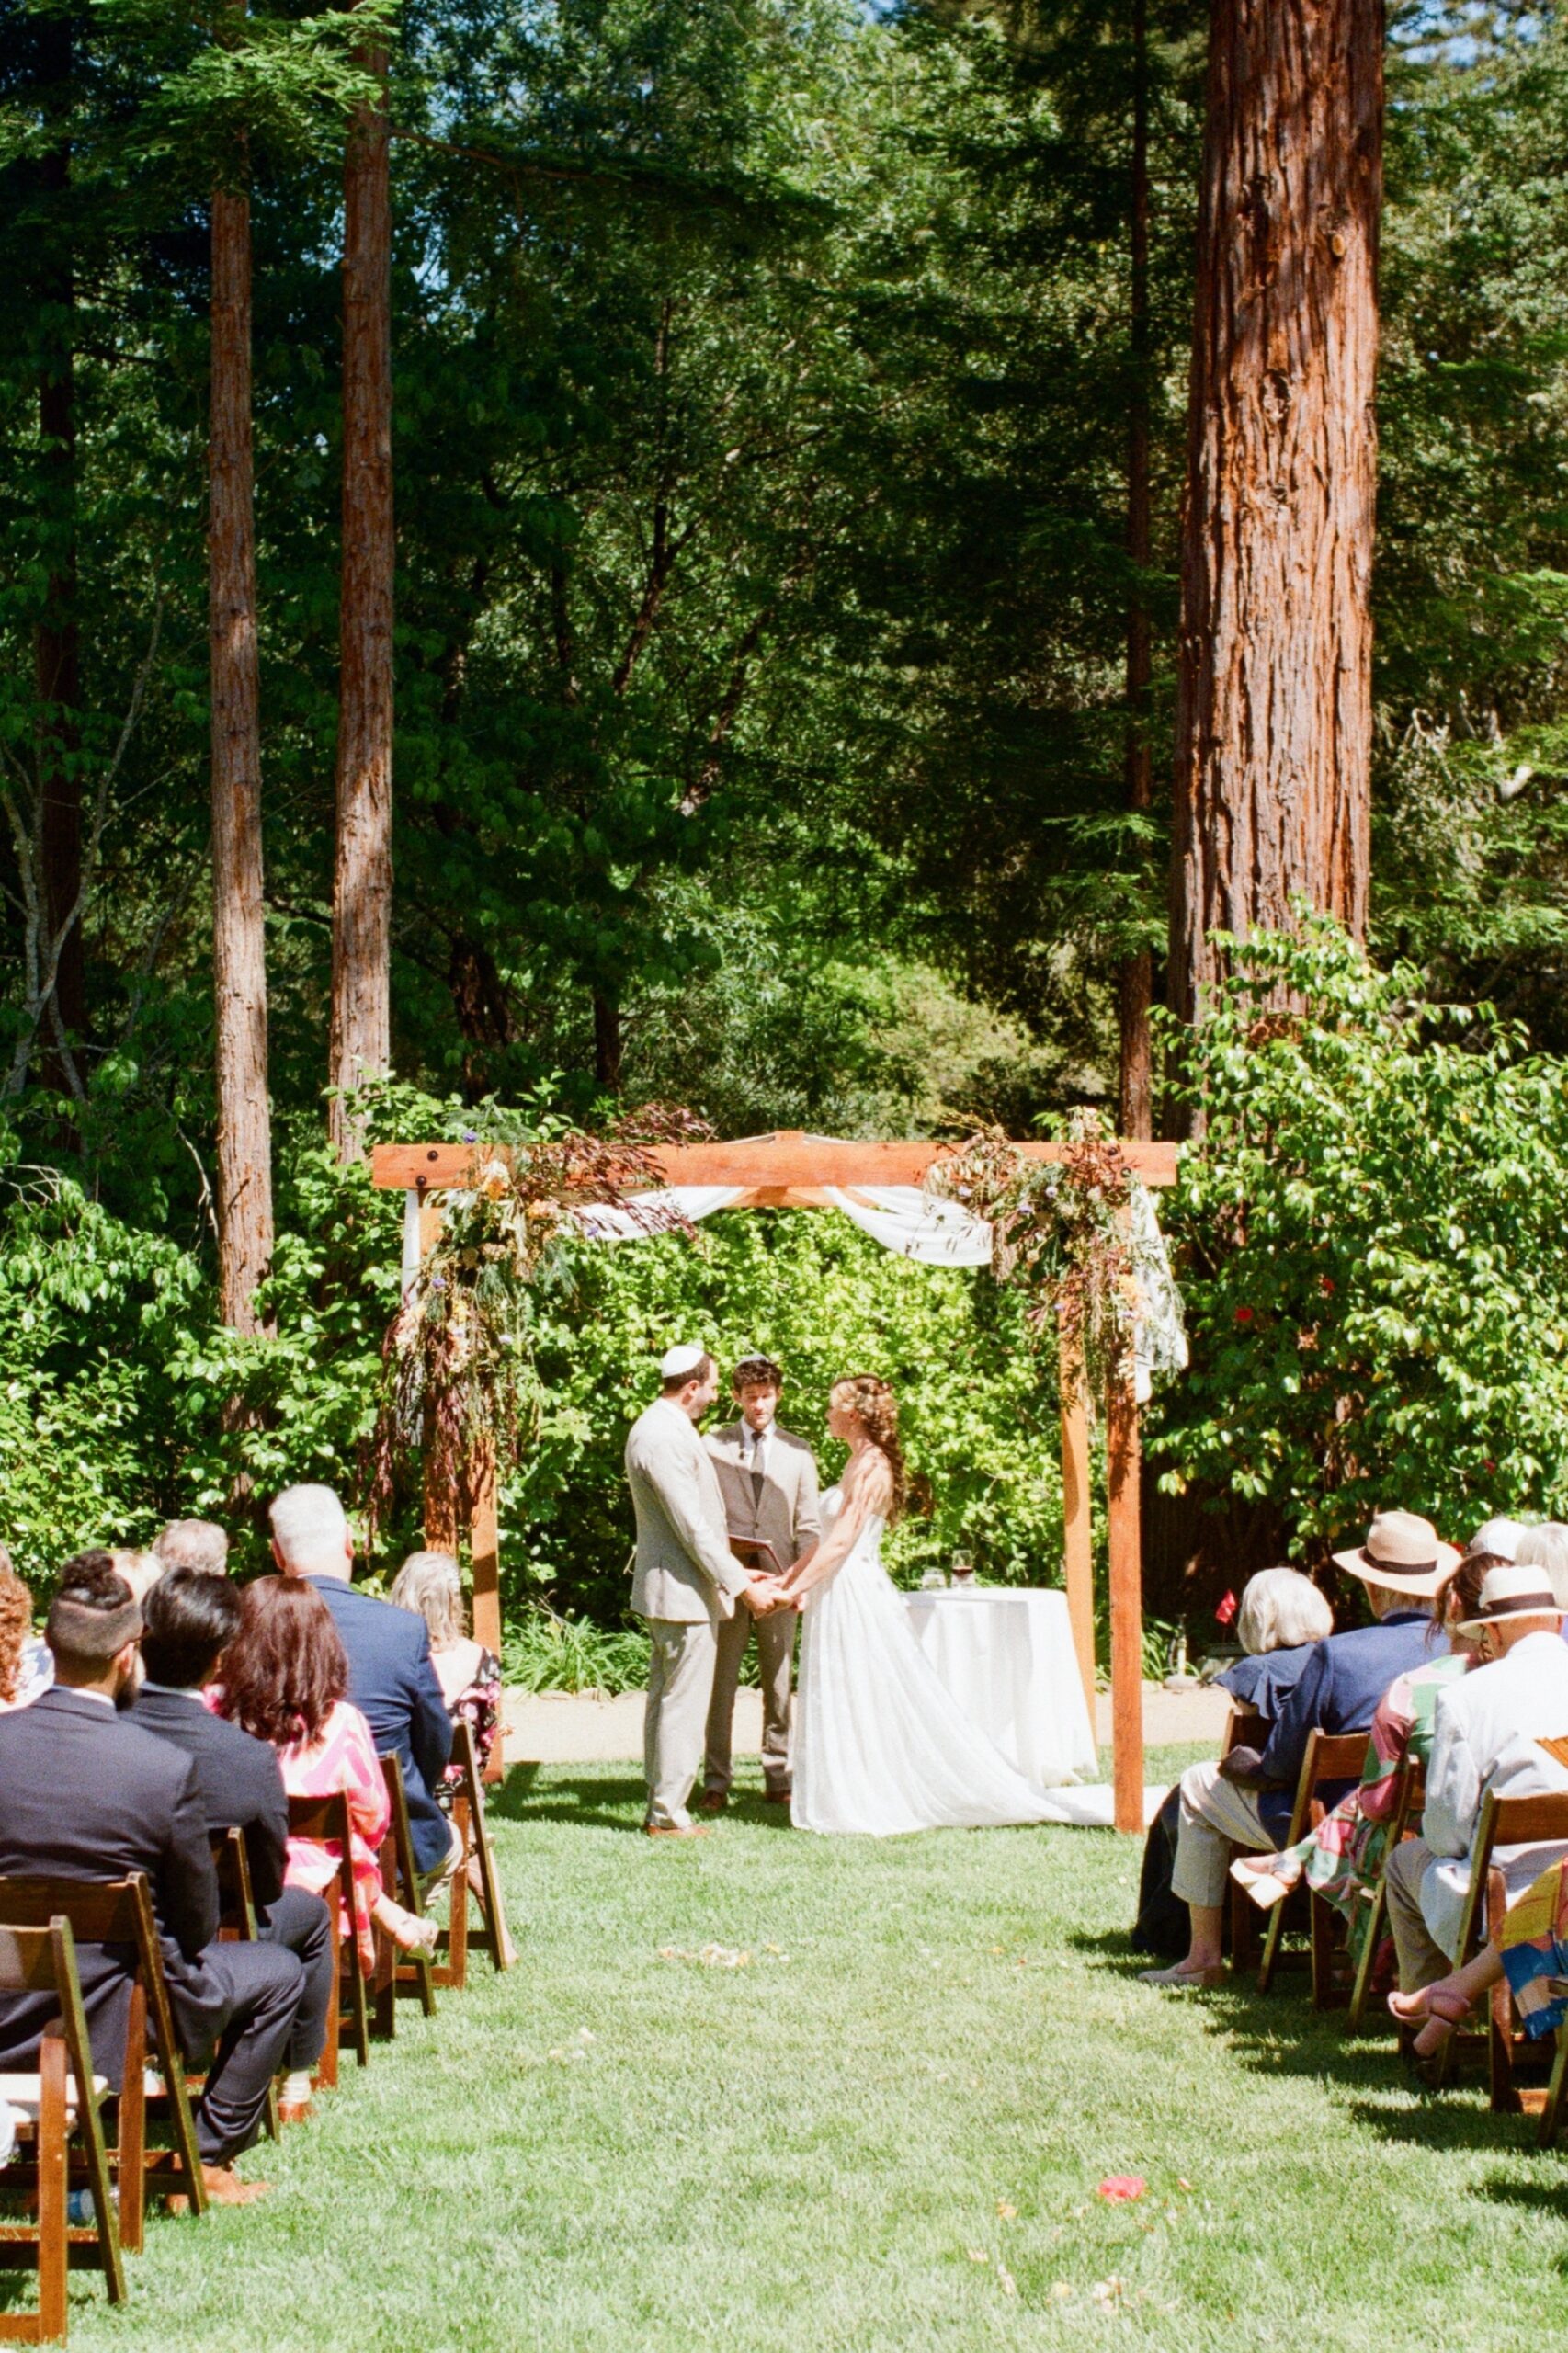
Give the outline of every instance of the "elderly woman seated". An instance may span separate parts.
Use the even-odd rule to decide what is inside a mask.
[[[1290,1819],[1294,1790],[1313,1729],[1337,1733],[1369,1731],[1378,1701],[1397,1676],[1421,1664],[1433,1646],[1429,1602],[1462,1556],[1441,1540],[1429,1522],[1413,1514],[1394,1510],[1376,1517],[1362,1545],[1333,1556],[1336,1566],[1364,1586],[1375,1623],[1313,1643],[1262,1747],[1233,1748],[1221,1763],[1191,1767],[1182,1777],[1179,1829],[1172,1892],[1189,1906],[1190,1938],[1187,1956],[1169,1970],[1143,1972],[1144,1982],[1182,1990],[1212,1986],[1222,1981],[1223,1904],[1233,1848],[1274,1851]]]
[[[1253,1719],[1248,1728],[1255,1738],[1264,1738],[1311,1654],[1313,1644],[1334,1630],[1330,1604],[1309,1578],[1286,1566],[1258,1571],[1245,1585],[1235,1627],[1244,1654],[1215,1679]],[[1172,1894],[1171,1882],[1179,1827],[1180,1790],[1172,1789],[1159,1811],[1146,1842],[1133,1943],[1138,1949],[1173,1959],[1187,1952],[1189,1938],[1188,1909]]]

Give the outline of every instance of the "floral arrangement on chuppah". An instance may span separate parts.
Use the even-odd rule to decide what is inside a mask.
[[[1068,1115],[1060,1160],[1029,1159],[999,1130],[983,1130],[938,1158],[926,1176],[926,1192],[957,1204],[991,1227],[993,1278],[1028,1293],[1028,1325],[1042,1346],[1049,1333],[1058,1334],[1063,1358],[1083,1365],[1091,1411],[1111,1381],[1177,1370],[1188,1360],[1181,1303],[1150,1195],[1096,1109],[1082,1108]]]
[[[582,1230],[573,1211],[576,1204],[615,1209],[645,1231],[693,1230],[676,1208],[645,1206],[641,1197],[657,1193],[665,1183],[653,1152],[661,1145],[707,1141],[711,1131],[684,1109],[646,1105],[601,1136],[577,1131],[503,1142],[467,1130],[460,1140],[476,1147],[469,1185],[444,1195],[442,1222],[384,1336],[379,1410],[369,1445],[368,1516],[372,1529],[390,1510],[402,1475],[422,1459],[427,1491],[457,1496],[470,1490],[474,1464],[484,1462],[500,1474],[517,1467],[538,1431],[543,1395],[534,1359],[535,1301],[541,1294],[573,1291]]]

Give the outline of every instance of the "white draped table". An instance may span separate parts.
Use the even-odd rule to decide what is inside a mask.
[[[1096,1776],[1097,1754],[1072,1638],[1066,1597],[1061,1591],[984,1587],[917,1591],[905,1596],[912,1629],[947,1688],[965,1713],[1036,1787],[1050,1788]]]

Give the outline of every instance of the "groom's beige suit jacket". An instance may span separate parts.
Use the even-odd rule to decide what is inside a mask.
[[[682,1623],[729,1619],[750,1578],[729,1549],[725,1506],[715,1467],[694,1425],[676,1404],[661,1398],[654,1401],[632,1426],[625,1449],[625,1469],[636,1518],[636,1542],[631,1609],[644,1619]]]

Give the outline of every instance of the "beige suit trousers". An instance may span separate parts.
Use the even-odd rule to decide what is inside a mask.
[[[1181,1776],[1178,1837],[1172,1878],[1172,1893],[1190,1906],[1211,1909],[1222,1906],[1226,1896],[1232,1851],[1236,1845],[1252,1851],[1269,1851],[1276,1843],[1262,1824],[1256,1794],[1223,1779],[1217,1762],[1190,1766]]]
[[[732,1618],[719,1625],[711,1699],[707,1719],[704,1780],[706,1791],[725,1795],[733,1779],[733,1719],[741,1669],[748,1640],[756,1631],[763,1706],[762,1763],[766,1786],[770,1792],[790,1793],[789,1755],[792,1654],[798,1615],[794,1610],[781,1610],[756,1619],[748,1608],[738,1607]]]
[[[704,1734],[713,1684],[715,1636],[710,1620],[645,1620],[652,1645],[644,1730],[644,1759],[648,1795],[647,1823],[661,1826],[688,1827],[690,1821],[687,1802],[702,1761]]]
[[[1384,1870],[1390,1927],[1395,1942],[1401,1992],[1411,1993],[1449,1975],[1454,1964],[1433,1938],[1423,1915],[1420,1899],[1423,1878],[1435,1858],[1422,1837],[1409,1838],[1389,1856]]]

